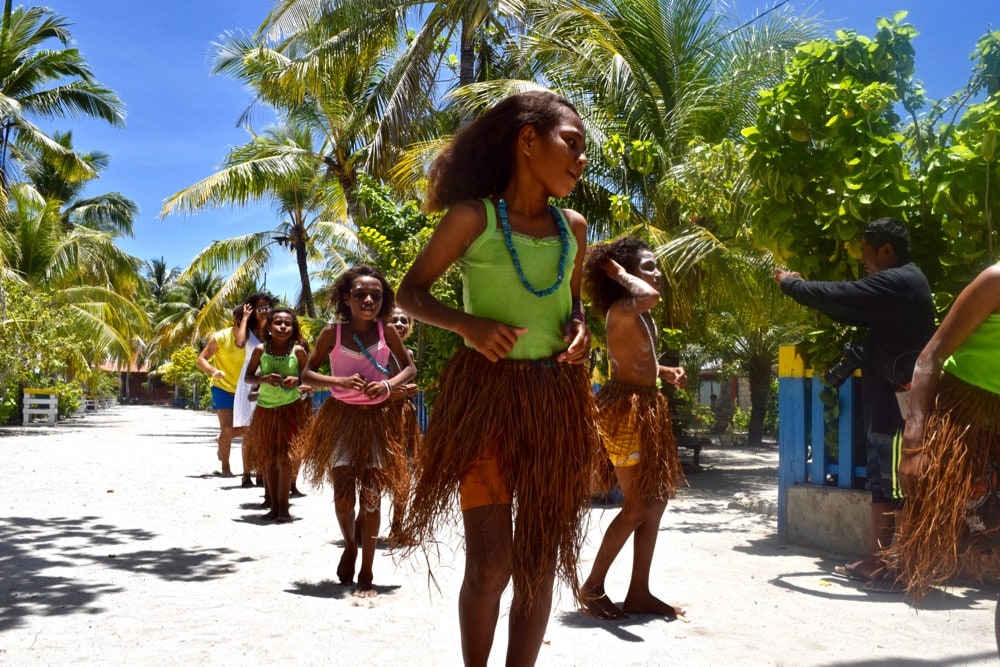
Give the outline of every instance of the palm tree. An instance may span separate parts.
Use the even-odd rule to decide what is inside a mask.
[[[131,200],[118,193],[108,193],[85,198],[81,196],[87,184],[107,168],[111,158],[105,153],[96,151],[79,154],[75,152],[71,132],[54,132],[51,140],[78,157],[76,161],[87,166],[90,174],[82,177],[68,176],[60,164],[53,161],[50,155],[24,155],[23,175],[44,198],[51,200],[59,200],[63,205],[61,215],[64,227],[69,229],[77,225],[108,232],[115,236],[133,237],[133,226],[139,207]]]
[[[0,263],[6,276],[45,294],[56,307],[61,307],[66,314],[60,330],[82,344],[66,351],[70,370],[79,375],[86,375],[92,371],[88,349],[100,351],[104,357],[124,362],[130,361],[133,337],[146,335],[149,325],[148,317],[135,300],[140,279],[138,273],[139,260],[121,251],[110,234],[84,227],[64,228],[59,202],[46,200],[27,184],[13,184],[9,192],[10,200],[0,240]]]
[[[211,273],[193,272],[189,277],[180,281],[168,294],[157,310],[155,317],[153,342],[151,347],[155,350],[150,356],[161,361],[168,359],[173,351],[182,345],[195,345],[213,331],[223,328],[230,320],[229,314],[224,315],[208,307],[222,287],[223,279]]]
[[[275,250],[287,250],[294,254],[301,285],[300,301],[309,317],[316,317],[308,269],[309,261],[320,259],[320,250],[350,238],[353,234],[343,223],[333,222],[337,215],[335,203],[344,199],[331,193],[339,184],[326,178],[322,151],[316,147],[313,132],[303,125],[287,125],[270,129],[247,144],[231,150],[219,172],[173,195],[165,201],[161,215],[194,212],[210,206],[233,205],[240,206],[252,201],[270,200],[281,219],[275,228],[214,242],[197,256],[182,276],[183,281],[198,271],[224,272],[235,265],[236,269],[207,304],[210,308],[199,317],[197,328],[201,331],[205,317],[217,319],[234,297],[249,283],[256,283],[273,260]]]
[[[175,289],[181,273],[181,269],[174,267],[169,269],[163,256],[159,258],[154,258],[145,262],[145,278],[148,292],[154,307],[158,306],[164,302],[171,291]]]
[[[523,0],[453,0],[446,2],[426,2],[410,0],[338,0],[321,4],[311,0],[280,0],[259,30],[288,44],[304,39],[309,46],[303,51],[322,73],[349,71],[359,61],[383,60],[385,70],[373,89],[371,142],[364,169],[381,178],[396,162],[399,148],[418,142],[437,139],[444,131],[452,131],[469,110],[461,107],[441,118],[438,106],[454,90],[475,82],[513,76],[505,48],[519,31],[530,2]],[[294,67],[281,88],[301,98],[314,93],[321,78],[305,76]],[[449,52],[458,50],[457,60]]]
[[[589,149],[588,182],[576,192],[579,208],[597,223],[597,233],[614,234],[641,223],[668,230],[678,226],[677,208],[658,196],[659,181],[676,165],[683,162],[693,140],[698,139],[711,143],[727,137],[738,138],[740,129],[752,123],[758,87],[782,77],[785,56],[800,42],[816,34],[814,25],[779,12],[764,15],[757,21],[739,24],[738,19],[716,12],[717,6],[712,0],[605,0],[598,2],[566,2],[550,0],[533,4],[531,31],[524,43],[532,58],[540,60],[546,80],[587,111]]]
[[[125,126],[123,106],[115,93],[95,80],[86,61],[76,48],[66,48],[72,39],[66,19],[56,15],[46,7],[12,8],[12,0],[5,0],[0,21],[0,187],[7,189],[11,181],[11,159],[19,159],[24,150],[51,155],[63,161],[63,172],[69,177],[79,178],[94,175],[92,169],[73,152],[52,139],[30,121],[33,116],[48,119],[80,114],[104,120],[116,126]],[[65,48],[57,49],[46,48],[46,42],[55,39]]]

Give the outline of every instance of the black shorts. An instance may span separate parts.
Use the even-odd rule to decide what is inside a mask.
[[[888,503],[894,510],[902,508],[902,494],[898,487],[897,476],[897,469],[901,444],[901,433],[895,436],[869,431],[867,439],[867,472],[866,487],[871,493],[873,503]]]

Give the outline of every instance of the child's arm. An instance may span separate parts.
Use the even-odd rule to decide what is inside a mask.
[[[366,379],[357,374],[347,377],[337,377],[321,374],[316,371],[329,356],[335,342],[336,330],[334,325],[327,325],[322,329],[315,346],[301,374],[302,382],[313,387],[337,387],[347,389],[353,389],[361,393],[367,384]]]
[[[934,405],[943,364],[991,314],[1000,312],[1000,267],[994,265],[984,270],[967,286],[962,290],[939,327],[918,356],[913,373],[908,401],[908,412],[902,439],[902,459],[898,466],[899,480],[905,496],[912,497],[917,494],[919,482],[926,470],[928,461],[924,452],[926,422]]]
[[[475,349],[495,363],[506,356],[526,329],[513,327],[497,321],[474,316],[444,305],[431,294],[430,288],[446,270],[462,256],[469,246],[485,230],[485,213],[482,202],[460,202],[451,207],[442,219],[428,243],[418,255],[400,284],[397,297],[400,306],[414,317],[429,324],[452,331],[460,335]]]
[[[583,364],[587,362],[590,350],[590,334],[587,328],[583,312],[582,301],[580,297],[584,262],[586,254],[587,242],[587,231],[586,222],[582,215],[575,211],[564,209],[563,213],[577,241],[578,248],[574,261],[574,267],[570,280],[570,285],[573,305],[570,319],[563,327],[565,341],[569,343],[567,349],[558,356],[558,361],[565,363]]]
[[[624,287],[630,294],[629,298],[618,300],[612,307],[624,314],[635,315],[649,310],[656,306],[660,299],[660,294],[655,288],[640,278],[629,273],[615,259],[608,259],[604,266],[604,270],[607,276]]]
[[[211,364],[208,360],[214,357],[219,348],[213,335],[209,340],[205,347],[199,355],[196,361],[197,367],[213,379],[220,376],[224,376],[224,372]]]
[[[296,357],[300,371],[300,375],[296,378],[298,381],[298,386],[301,396],[310,396],[314,393],[312,387],[304,383],[303,376],[308,364],[308,355],[304,347],[300,345],[295,345],[293,352]]]
[[[244,304],[243,309],[243,316],[237,326],[234,327],[235,346],[241,349],[245,349],[246,343],[248,339],[248,325],[250,316],[253,311],[253,307],[248,304]]]
[[[369,382],[365,389],[365,394],[371,398],[391,395],[393,388],[403,385],[415,376],[416,370],[407,352],[397,331],[392,326],[385,326],[384,331],[385,340],[400,366],[399,372],[388,379],[374,382]]]
[[[282,380],[278,374],[270,374],[265,377],[259,376],[258,373],[260,360],[264,352],[264,344],[258,344],[254,349],[248,362],[244,376],[244,381],[251,386],[257,386],[265,382],[272,384],[277,384]]]
[[[680,389],[685,389],[688,385],[688,381],[684,367],[670,367],[660,365],[658,371],[658,377],[663,381],[672,384]]]

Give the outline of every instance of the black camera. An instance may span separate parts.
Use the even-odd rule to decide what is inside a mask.
[[[859,344],[847,344],[844,347],[838,360],[828,369],[824,375],[824,380],[828,386],[835,388],[839,387],[860,367],[863,351],[863,347]]]

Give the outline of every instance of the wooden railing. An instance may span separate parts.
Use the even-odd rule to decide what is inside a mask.
[[[858,424],[862,419],[859,397],[860,381],[858,376],[851,377],[838,389],[830,390],[836,393],[835,408],[829,411],[820,394],[825,388],[822,379],[806,367],[796,347],[781,347],[779,354],[779,423],[778,526],[779,534],[784,535],[787,529],[787,489],[793,485],[804,484],[839,487],[844,489],[859,488],[866,476],[866,461],[855,455],[855,443],[859,436]],[[834,434],[836,445],[828,444],[828,434]],[[828,419],[827,414],[835,414],[835,419]]]
[[[23,396],[23,409],[22,418],[23,424],[27,426],[40,417],[42,422],[46,423],[50,426],[55,426],[58,416],[58,392],[51,389],[24,389]]]

